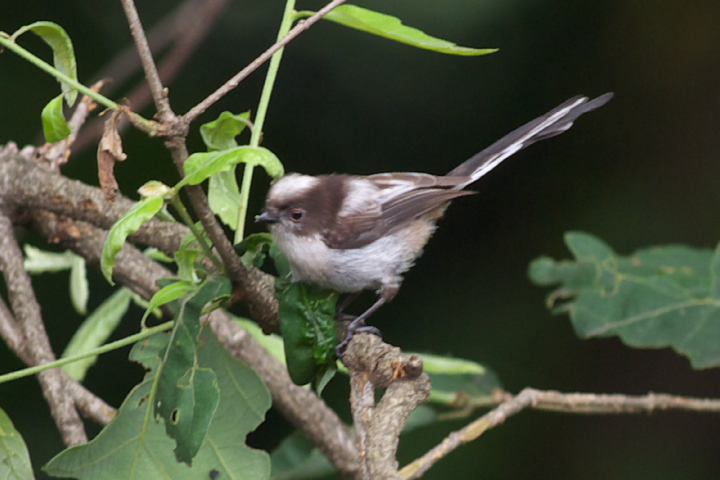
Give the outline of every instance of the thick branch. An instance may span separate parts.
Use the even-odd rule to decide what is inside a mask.
[[[49,363],[55,359],[42,319],[39,305],[36,300],[29,275],[23,266],[23,256],[15,238],[12,222],[5,212],[0,212],[0,268],[3,272],[12,310],[18,322],[23,335],[24,348],[35,364]],[[67,394],[65,382],[58,369],[51,369],[37,374],[43,393],[49,405],[56,423],[66,445],[71,446],[86,443],[87,439],[82,422],[71,399]]]
[[[9,210],[40,209],[87,222],[107,230],[135,204],[126,197],[119,196],[113,205],[108,204],[102,191],[98,188],[70,179],[48,170],[20,155],[14,145],[10,144],[4,150],[0,146],[0,196]],[[145,225],[132,237],[134,241],[155,247],[171,256],[179,248],[180,242],[187,230],[183,225],[153,220]]]
[[[107,230],[132,207],[133,201],[119,195],[113,206],[108,204],[102,191],[78,181],[72,180],[47,170],[19,153],[14,145],[9,145],[4,149],[0,146],[0,197],[6,201],[8,209],[21,211],[32,209],[44,210],[73,219],[82,221]],[[249,308],[252,318],[267,332],[279,332],[277,310],[272,277],[257,269],[245,270],[220,226],[212,231],[218,244],[226,248],[221,249],[223,261],[232,266],[237,262],[237,269],[242,268],[244,274],[233,277],[239,289],[241,301]],[[130,237],[133,242],[153,246],[172,256],[189,230],[181,224],[151,220]],[[213,215],[206,209],[206,215]]]
[[[378,337],[371,335],[356,335],[349,345],[343,361],[350,371],[351,398],[354,423],[357,431],[358,449],[361,460],[362,478],[370,480],[377,479],[400,479],[396,454],[400,435],[411,412],[427,399],[431,387],[429,377],[424,373],[422,360],[418,355],[406,356],[398,348],[385,344]],[[385,388],[382,399],[375,405],[374,397],[376,388]]]

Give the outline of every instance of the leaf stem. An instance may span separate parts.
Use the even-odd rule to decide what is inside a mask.
[[[110,109],[117,110],[121,109],[120,105],[95,91],[89,88],[55,68],[51,65],[19,45],[9,36],[4,32],[0,32],[0,45],[7,48],[26,60],[59,80],[66,83],[84,95],[89,97],[105,107]],[[133,118],[133,124],[140,126],[150,132],[156,132],[156,127],[153,122],[135,113],[128,112]]]
[[[259,103],[250,141],[250,145],[255,147],[259,146],[262,135],[262,131],[275,81],[284,50],[284,46],[272,55]],[[248,201],[252,182],[252,177],[254,166],[250,164],[245,164],[244,169],[240,194],[241,198],[238,213],[237,229],[235,233],[234,244],[240,243],[244,237],[244,230],[247,214]],[[278,42],[289,33],[294,17],[295,0],[286,0],[286,3],[277,39]]]
[[[138,333],[110,343],[84,353],[64,358],[51,362],[0,375],[0,384],[6,382],[26,377],[53,368],[59,367],[87,358],[95,356],[115,350],[143,339],[160,332],[170,329],[174,325],[174,321],[169,321],[160,325],[146,329]]]

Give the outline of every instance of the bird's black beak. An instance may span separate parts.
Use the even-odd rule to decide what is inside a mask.
[[[263,211],[260,215],[256,216],[255,221],[256,223],[265,222],[263,223],[273,224],[278,222],[278,220],[277,216],[267,211]]]

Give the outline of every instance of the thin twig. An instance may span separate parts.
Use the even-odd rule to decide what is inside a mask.
[[[248,65],[219,88],[182,116],[182,118],[188,125],[200,115],[229,92],[238,86],[240,82],[256,70],[263,64],[271,58],[273,54],[282,48],[299,35],[325,16],[332,10],[347,0],[333,0],[309,18],[298,22],[296,26],[291,29],[288,34],[274,44]]]
[[[133,0],[121,0],[136,47],[138,53],[159,115],[159,119],[164,122],[169,120],[174,117],[158,72],[143,28],[136,8]]]
[[[55,358],[45,329],[29,275],[23,266],[23,256],[15,237],[12,222],[4,212],[0,212],[0,268],[3,272],[12,310],[21,328],[23,335],[25,348],[35,364],[52,362]],[[75,408],[72,400],[67,394],[63,377],[57,369],[40,372],[37,376],[56,423],[66,445],[70,446],[86,443],[87,439],[83,424]]]
[[[720,399],[703,399],[651,393],[643,396],[635,396],[616,394],[563,393],[555,391],[544,391],[527,388],[515,396],[507,395],[499,406],[461,429],[450,434],[439,444],[421,457],[400,470],[403,479],[418,479],[435,463],[460,446],[476,439],[486,431],[502,423],[508,418],[528,408],[543,410],[559,411],[567,413],[592,414],[651,413],[660,410],[680,410],[700,412],[720,412]]]
[[[163,84],[170,85],[180,69],[189,59],[207,34],[226,5],[228,0],[188,0],[152,27],[146,35],[152,52],[156,57],[172,43],[176,44],[159,63],[158,73]],[[141,68],[138,56],[133,44],[121,52],[96,75],[97,79],[109,79],[110,83],[105,87],[106,95],[111,95]],[[89,122],[76,141],[73,150],[76,154],[91,145],[95,145],[103,132],[103,122],[97,118]],[[125,96],[128,104],[136,111],[141,111],[153,97],[146,82],[142,81]],[[129,123],[125,120],[120,120],[118,128],[122,133]]]

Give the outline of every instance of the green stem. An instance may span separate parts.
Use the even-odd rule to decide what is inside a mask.
[[[270,99],[284,50],[283,47],[272,56],[261,95],[253,128],[250,141],[250,145],[255,147],[259,146],[261,137]],[[240,243],[244,237],[244,230],[247,214],[247,209],[249,196],[252,183],[252,177],[254,166],[249,164],[245,164],[244,169],[241,190],[241,200],[238,211],[238,216],[237,229],[235,233],[234,244]],[[294,17],[295,0],[286,0],[286,4],[277,38],[278,41],[283,38],[290,30]]]
[[[58,79],[68,84],[81,93],[91,98],[100,104],[110,109],[116,110],[120,108],[118,104],[82,84],[60,71],[22,47],[6,34],[0,32],[0,45],[7,48],[34,65]],[[156,130],[154,123],[133,112],[132,114],[135,124],[139,125],[152,132]]]
[[[190,229],[204,253],[213,263],[218,270],[223,272],[223,265],[220,261],[214,254],[209,244],[207,243],[205,238],[197,228],[189,213],[180,199],[178,195],[174,195],[171,199],[171,203],[180,216],[183,222]]]
[[[160,325],[146,329],[139,333],[107,344],[87,352],[40,365],[8,373],[0,376],[0,383],[14,380],[32,375],[53,368],[59,367],[87,358],[95,356],[112,351],[146,338],[154,334],[170,329],[174,325],[174,321],[170,321]]]

